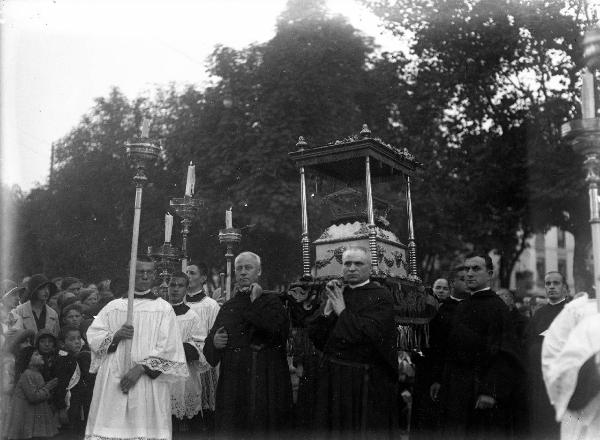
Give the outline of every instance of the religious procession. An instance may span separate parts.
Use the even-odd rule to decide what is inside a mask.
[[[383,439],[406,440],[595,440],[600,438],[600,123],[598,112],[598,71],[600,67],[600,5],[593,2],[459,0],[448,2],[422,0],[362,1],[361,17],[376,17],[389,38],[403,42],[401,48],[382,47],[323,0],[288,0],[276,20],[274,37],[239,50],[218,42],[207,61],[209,80],[203,86],[165,87],[130,100],[116,87],[95,103],[74,128],[52,143],[48,180],[25,191],[2,184],[0,249],[0,440]],[[17,32],[19,8],[11,4],[0,24],[0,36]],[[147,9],[126,26],[135,34],[136,22],[150,23]],[[147,24],[140,33],[150,42],[155,27]],[[178,20],[195,15],[175,4]]]

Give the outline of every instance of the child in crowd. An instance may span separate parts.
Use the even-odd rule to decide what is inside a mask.
[[[75,327],[79,328],[83,319],[83,313],[82,306],[78,303],[74,303],[67,306],[62,310],[61,315],[61,326],[66,325]]]
[[[44,364],[44,359],[38,351],[33,351],[28,361],[28,367],[19,379],[15,387],[11,401],[11,405],[3,431],[3,436],[11,440],[36,438],[41,439],[52,437],[58,433],[57,426],[48,402],[52,391],[57,385],[57,379],[45,382],[40,370]]]
[[[32,347],[35,334],[33,330],[27,329],[17,330],[8,337],[4,345],[0,351],[0,357],[2,372],[2,387],[0,391],[0,426],[4,426],[6,422],[10,405],[10,401],[16,381],[15,372],[16,358],[22,356],[20,353]]]
[[[93,391],[93,381],[89,371],[91,358],[89,351],[81,351],[83,344],[80,328],[68,325],[62,328],[59,336],[61,347],[57,360],[58,384],[54,397],[54,405],[59,412],[59,419],[64,428],[74,433],[83,435],[85,428]]]
[[[35,348],[42,356],[44,363],[40,370],[41,373],[45,381],[49,381],[52,379],[57,377],[56,370],[57,344],[56,338],[50,330],[46,329],[42,329],[37,333],[35,343]]]

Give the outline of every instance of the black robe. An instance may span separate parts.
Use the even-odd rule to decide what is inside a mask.
[[[333,312],[325,318],[320,310],[308,326],[309,334],[315,345],[324,355],[319,375],[315,411],[315,426],[317,439],[329,436],[346,438],[365,435],[369,438],[395,438],[398,421],[397,400],[397,354],[395,344],[395,330],[392,298],[388,290],[376,283],[371,283],[353,290],[346,286],[343,292],[346,309],[338,316]]]
[[[507,306],[493,291],[487,289],[473,294],[457,306],[446,347],[443,377],[440,392],[440,400],[443,413],[443,433],[445,438],[452,439],[506,438],[514,434],[514,415],[511,408],[514,404],[515,384],[521,383],[524,372],[520,357],[518,344]],[[494,408],[483,410],[474,408],[479,395],[492,396],[497,402]]]
[[[269,434],[273,435],[289,427],[291,407],[291,382],[286,356],[286,345],[289,323],[285,310],[278,296],[274,294],[265,292],[252,303],[248,293],[238,293],[221,307],[214,324],[206,340],[203,352],[208,362],[214,367],[220,363],[219,381],[217,387],[215,415],[215,430],[217,436],[244,438],[252,437],[263,438]],[[226,328],[228,335],[228,343],[224,349],[216,349],[213,342],[215,333],[221,326]]]
[[[560,425],[555,419],[555,411],[549,400],[542,375],[541,360],[542,346],[544,338],[540,334],[549,328],[553,321],[563,309],[567,301],[554,305],[548,304],[538,309],[531,319],[526,332],[528,386],[528,397],[531,433],[533,439],[560,439]]]

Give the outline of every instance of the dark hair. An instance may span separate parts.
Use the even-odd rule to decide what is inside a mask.
[[[553,271],[549,271],[544,274],[544,279],[547,275],[554,274],[559,274],[561,277],[562,282],[565,286],[566,284],[566,277],[561,272],[556,270],[551,270]]]
[[[185,279],[186,286],[189,285],[189,278],[186,273],[180,272],[175,272],[175,273],[171,275],[171,279],[176,278],[181,278]]]
[[[78,311],[83,317],[83,311],[81,305],[78,303],[71,303],[73,304],[69,304],[62,309],[61,312],[60,319],[61,323],[71,310],[75,310]]]
[[[64,309],[66,307],[71,304],[75,303],[79,301],[76,295],[75,295],[71,292],[67,291],[64,291],[59,294],[58,295],[57,300],[57,304],[60,310]],[[71,297],[67,298],[67,294],[74,295],[73,297]]]
[[[201,275],[204,276],[208,276],[208,269],[207,265],[203,262],[192,262],[187,265],[189,266],[194,266],[198,267],[198,269]]]
[[[73,284],[77,283],[81,283],[81,282],[78,278],[72,277],[64,277],[61,283],[61,290],[67,290],[68,287]]]
[[[111,284],[111,290],[116,298],[121,297],[126,297],[128,290],[128,280],[123,277],[112,279]]]
[[[85,288],[83,289],[81,289],[79,293],[79,299],[82,303],[89,297],[93,294],[96,293],[97,295],[97,291],[93,289]]]
[[[478,258],[476,257],[482,258],[485,262],[485,266],[487,271],[492,271],[494,270],[493,263],[491,258],[488,254],[484,253],[471,253],[465,257],[465,262],[467,259]]]
[[[80,335],[81,337],[81,332],[80,328],[77,327],[72,325],[67,325],[63,327],[62,327],[59,334],[59,341],[64,342],[68,333],[73,331],[77,331]]]

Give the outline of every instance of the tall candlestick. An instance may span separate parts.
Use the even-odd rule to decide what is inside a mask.
[[[185,195],[191,197],[193,196],[195,183],[195,166],[190,161],[190,165],[188,167],[187,177],[186,184]]]
[[[172,232],[173,220],[173,216],[166,212],[165,217],[165,243],[170,243],[171,241]]]
[[[226,211],[226,229],[229,229],[233,227],[232,224],[232,208],[231,208],[227,210]]]

